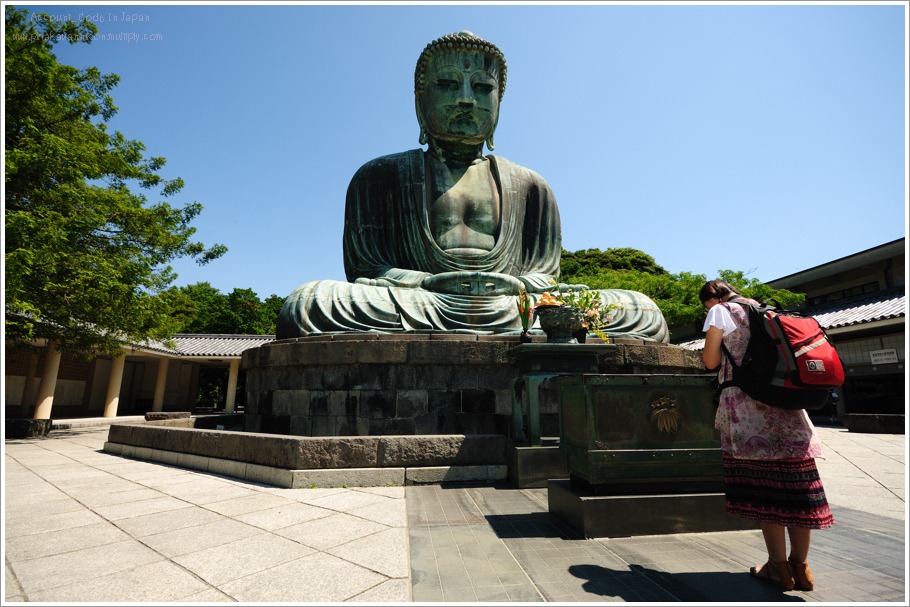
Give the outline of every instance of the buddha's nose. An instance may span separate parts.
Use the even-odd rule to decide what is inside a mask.
[[[461,105],[476,105],[476,101],[471,83],[469,79],[466,78],[460,89],[460,94],[457,102]]]

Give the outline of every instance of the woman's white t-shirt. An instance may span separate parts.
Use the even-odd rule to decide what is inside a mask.
[[[728,335],[736,329],[736,325],[731,316],[729,311],[726,306],[720,305],[714,305],[708,312],[706,320],[704,324],[703,331],[707,332],[710,327],[713,326],[722,329],[724,336]]]

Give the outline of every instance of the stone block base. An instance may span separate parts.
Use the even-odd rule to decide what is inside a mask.
[[[148,412],[144,414],[145,421],[154,421],[172,419],[181,419],[190,418],[191,414],[189,411],[178,411],[174,412]]]
[[[506,478],[507,470],[505,465],[367,468],[308,469],[293,470],[233,460],[117,443],[107,441],[103,447],[105,452],[133,459],[161,463],[284,488],[380,487],[425,484],[464,483],[496,483]]]
[[[152,422],[111,425],[103,451],[131,458],[168,464],[288,488],[398,485],[432,483],[498,482],[507,478],[506,451],[507,439],[501,435],[444,435],[333,437],[295,437],[215,430],[194,427],[201,418],[171,419]]]
[[[508,452],[509,483],[519,488],[539,488],[546,487],[549,479],[566,478],[569,474],[564,454],[560,450],[558,444],[549,445],[545,444],[540,446],[528,446],[510,445]]]
[[[341,470],[322,470],[316,469],[291,471],[291,488],[365,487],[403,486],[405,482],[405,468],[387,468],[383,469],[367,468],[354,468]]]
[[[507,467],[503,465],[484,465],[480,466],[452,466],[430,467],[416,467],[407,469],[405,475],[406,484],[434,484],[479,482],[492,483],[503,480],[507,477]]]
[[[18,439],[38,437],[43,437],[47,435],[53,426],[52,420],[48,419],[8,419],[5,420],[5,439]]]
[[[726,514],[725,497],[723,493],[662,494],[644,495],[596,496],[566,479],[552,479],[547,483],[549,511],[585,538],[620,537],[758,529],[757,524]]]
[[[541,344],[542,336],[535,336],[535,343],[521,344],[518,335],[482,335],[420,331],[392,334],[370,333],[329,333],[276,341],[244,351],[241,366],[245,373],[245,431],[311,437],[458,434],[500,434],[519,437],[513,415],[513,390],[516,378],[545,366],[551,371],[602,373],[703,373],[703,365],[698,354],[674,345],[619,339],[613,344]],[[539,388],[539,418],[544,436],[559,433],[555,389],[544,385]],[[519,406],[526,412],[528,407],[526,394]],[[581,359],[564,365],[566,358]]]
[[[845,416],[845,424],[849,431],[863,433],[886,434],[905,434],[905,416],[900,414],[854,414],[852,413]]]

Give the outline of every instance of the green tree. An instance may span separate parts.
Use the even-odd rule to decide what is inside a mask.
[[[211,334],[224,333],[221,329],[221,311],[224,306],[225,296],[207,282],[201,282],[181,287],[177,289],[187,302],[188,313],[184,321],[176,328],[175,332],[180,333]]]
[[[276,333],[277,321],[278,316],[282,308],[286,298],[273,294],[264,300],[263,304],[262,313],[263,320],[267,326],[267,330],[262,334],[273,335]]]
[[[189,313],[176,332],[183,333],[260,335],[274,335],[278,313],[285,299],[273,294],[261,302],[256,293],[249,289],[236,288],[228,295],[223,294],[207,282],[202,282],[179,288],[180,293],[188,302]]]
[[[183,186],[181,178],[166,179],[160,175],[166,159],[144,156],[145,146],[105,127],[117,110],[110,93],[120,79],[116,74],[102,75],[97,68],[78,69],[59,63],[52,50],[58,42],[89,43],[98,30],[91,22],[53,21],[44,13],[30,17],[28,11],[7,6],[5,32],[5,191],[6,337],[21,344],[42,336],[70,351],[117,353],[125,342],[168,338],[181,318],[172,309],[180,297],[168,287],[177,278],[169,263],[176,258],[191,257],[204,264],[227,251],[221,244],[208,248],[192,240],[195,230],[190,224],[203,209],[197,202],[177,208],[165,202],[150,202],[142,190],[158,190],[164,198],[178,194]]]
[[[631,248],[612,248],[605,251],[595,248],[571,252],[563,250],[561,258],[561,277],[564,282],[574,282],[574,275],[596,275],[608,270],[632,270],[650,274],[667,274],[666,270],[657,264],[653,257],[639,250]]]
[[[685,272],[671,275],[655,262],[651,256],[634,249],[608,249],[605,253],[596,248],[573,253],[563,252],[560,281],[575,284],[583,284],[593,289],[627,289],[643,293],[651,298],[660,309],[670,328],[700,322],[706,315],[698,296],[700,289],[709,278],[704,275]],[[762,301],[774,300],[789,309],[803,304],[806,295],[769,287],[755,279],[747,278],[743,271],[719,270],[717,278],[729,282],[740,294]],[[620,255],[611,256],[610,251],[623,251]]]
[[[227,297],[227,305],[226,315],[233,333],[250,335],[263,333],[262,305],[256,293],[250,289],[243,289],[235,288]]]

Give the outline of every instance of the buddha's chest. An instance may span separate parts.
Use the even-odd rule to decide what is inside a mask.
[[[499,227],[501,212],[500,195],[487,161],[469,167],[460,175],[445,171],[436,171],[430,176],[428,192],[428,209],[431,226],[437,235],[458,226],[463,226],[482,234],[494,235]]]

